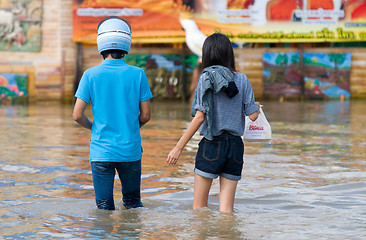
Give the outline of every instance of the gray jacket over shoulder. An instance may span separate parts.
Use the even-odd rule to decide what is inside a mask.
[[[203,133],[204,137],[211,141],[213,139],[212,130],[211,132],[212,122],[212,115],[213,95],[214,93],[218,94],[221,90],[225,92],[228,97],[231,98],[238,94],[238,90],[235,84],[234,79],[234,73],[229,69],[223,66],[218,65],[214,65],[203,69],[200,79],[202,86],[202,100],[201,98],[203,108],[202,111],[206,114],[205,119],[207,122],[207,128]],[[196,113],[196,105],[198,100],[197,87],[192,102],[191,116],[194,117]]]

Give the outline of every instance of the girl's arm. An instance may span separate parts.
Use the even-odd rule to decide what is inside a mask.
[[[175,165],[178,160],[182,151],[185,146],[195,133],[204,121],[205,118],[205,114],[197,109],[195,117],[192,120],[186,131],[180,139],[174,148],[172,149],[167,158],[167,163],[170,165]]]
[[[260,111],[259,113],[260,109],[260,103],[259,102],[255,102],[255,103],[258,107],[258,110],[250,115],[249,114],[249,118],[253,121],[254,121],[258,118]]]

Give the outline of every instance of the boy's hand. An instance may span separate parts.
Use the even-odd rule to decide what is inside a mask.
[[[181,154],[182,150],[182,149],[177,147],[176,145],[170,152],[168,155],[167,159],[167,163],[170,165],[175,165],[178,160]]]

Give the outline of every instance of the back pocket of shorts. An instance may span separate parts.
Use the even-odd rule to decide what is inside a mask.
[[[244,149],[243,144],[239,144],[235,143],[233,145],[233,149],[234,161],[239,164],[242,164],[243,162]]]
[[[220,142],[216,142],[210,141],[205,139],[204,141],[203,152],[203,158],[209,161],[213,161],[218,160],[218,159],[220,155],[220,150],[221,144]]]

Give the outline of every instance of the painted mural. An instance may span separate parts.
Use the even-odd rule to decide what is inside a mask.
[[[27,99],[28,92],[27,89],[28,76],[27,74],[15,73],[0,73],[0,104],[24,103],[26,103]]]
[[[350,98],[350,79],[351,57],[351,53],[303,53],[303,58],[302,65],[300,65],[300,57],[299,53],[271,53],[263,53],[263,97],[267,99],[283,97],[286,98],[298,98],[304,96],[310,99],[346,99]]]
[[[0,0],[0,51],[28,51],[26,52],[40,51],[41,47],[41,33],[42,11],[42,0]]]
[[[350,97],[350,77],[351,57],[351,53],[304,53],[303,57],[304,59],[304,72],[305,96],[312,98],[327,98],[331,99],[348,98]]]
[[[302,94],[302,84],[300,71],[299,58],[299,53],[292,52],[284,53],[278,53],[268,52],[263,54],[263,97],[268,99],[281,97],[294,98],[299,98]]]
[[[155,98],[160,98],[162,99],[167,98],[171,99],[178,98],[188,98],[190,93],[188,88],[184,91],[184,85],[189,86],[191,81],[193,68],[194,68],[197,61],[197,56],[193,54],[187,55],[184,62],[182,55],[176,54],[154,54],[150,55],[146,54],[130,54],[124,57],[126,63],[137,66],[145,70],[145,72],[149,81],[150,87]],[[183,85],[183,73],[185,73],[186,82]]]

